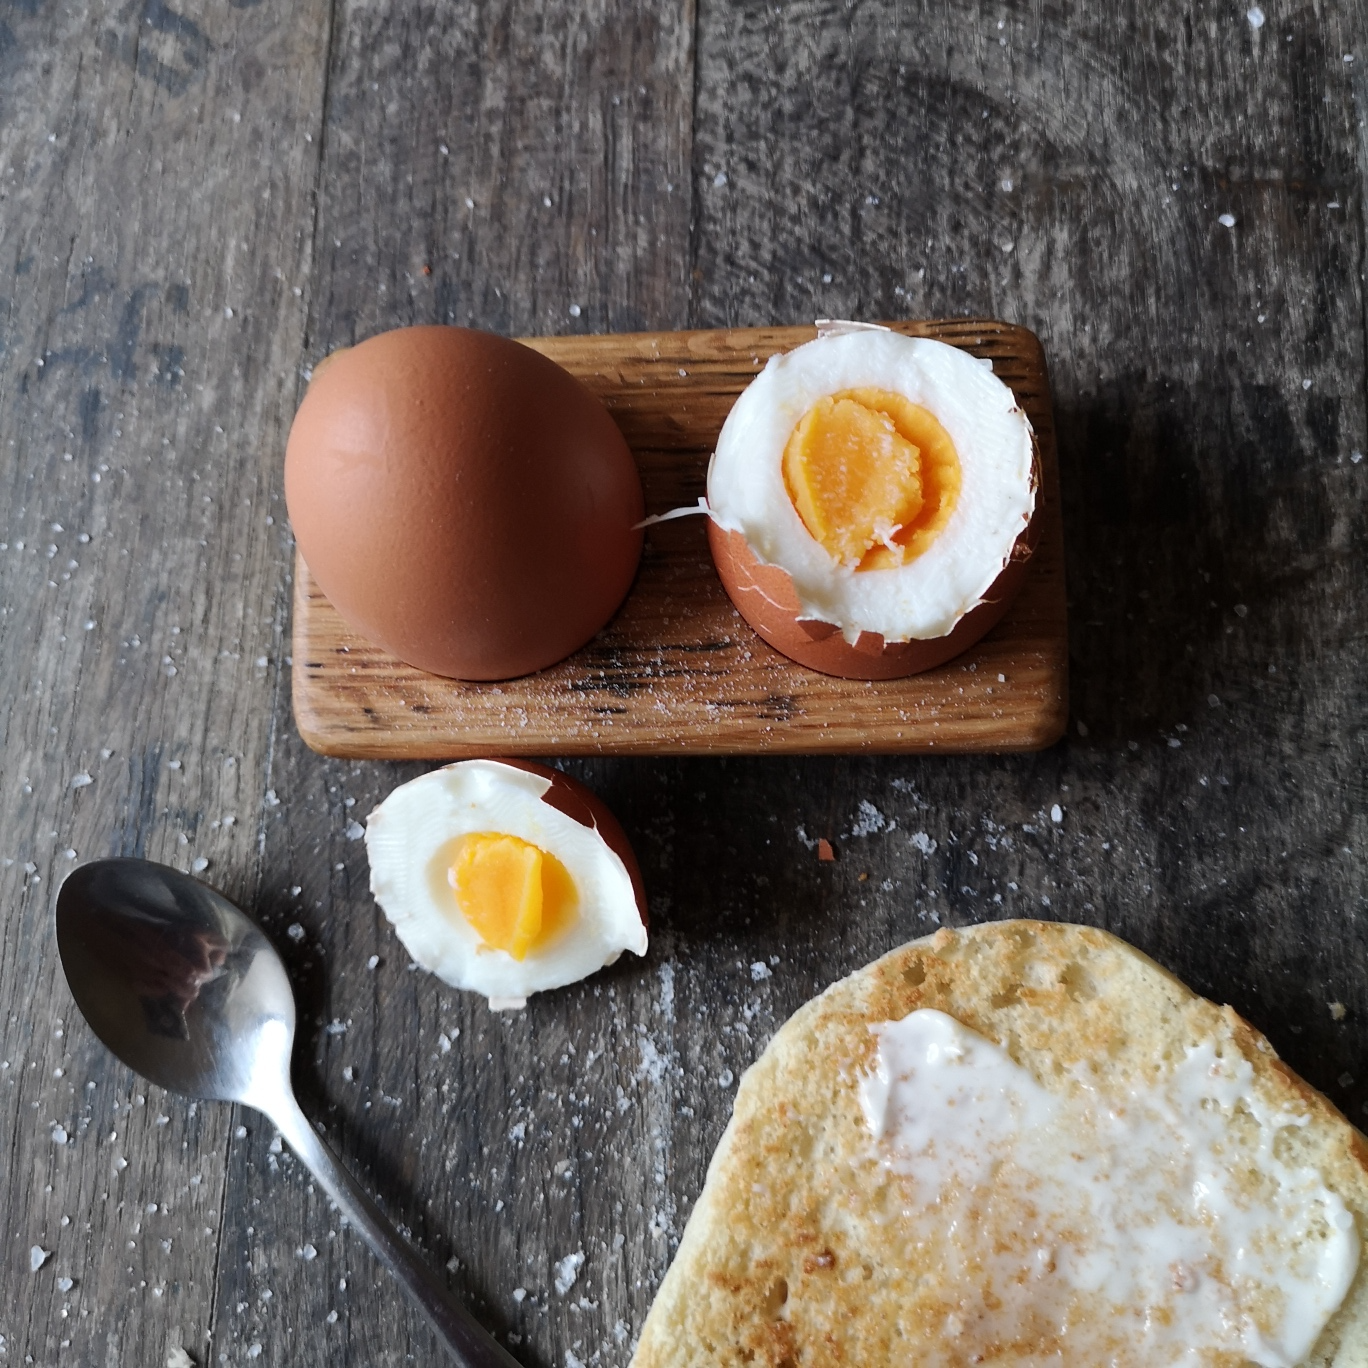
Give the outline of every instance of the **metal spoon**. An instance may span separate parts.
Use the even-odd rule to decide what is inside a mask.
[[[127,858],[95,861],[76,869],[63,883],[56,902],[56,932],[61,961],[75,1001],[96,1034],[123,1063],[155,1084],[193,1098],[243,1103],[267,1115],[339,1209],[424,1311],[436,1334],[462,1368],[519,1368],[515,1361],[448,1292],[326,1146],[298,1106],[290,1081],[290,1062],[297,1012],[284,964],[258,927],[229,900],[194,878],[153,862]]]

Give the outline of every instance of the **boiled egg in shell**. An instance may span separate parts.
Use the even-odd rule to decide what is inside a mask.
[[[625,949],[642,956],[647,948],[645,901],[637,864],[620,825],[596,795],[561,772],[525,761],[469,760],[447,766],[397,787],[368,817],[365,837],[371,870],[371,890],[412,958],[452,986],[485,994],[493,1007],[521,1007],[528,995],[572,983],[615,961]]]
[[[720,434],[708,475],[710,538],[723,580],[739,610],[773,645],[801,660],[809,644],[837,632],[840,638],[816,649],[841,662],[832,673],[864,673],[850,648],[872,641],[875,655],[909,643],[928,643],[929,650],[903,652],[912,668],[870,671],[871,678],[926,668],[970,644],[960,626],[973,613],[980,636],[999,616],[1012,562],[1027,556],[1036,498],[1035,442],[1030,423],[990,364],[950,345],[873,326],[845,325],[770,361],[737,400]],[[827,669],[821,658],[803,661]]]

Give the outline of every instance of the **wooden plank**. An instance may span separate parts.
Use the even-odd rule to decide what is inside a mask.
[[[270,781],[281,802],[268,814],[258,903],[302,993],[301,1038],[295,1061],[306,1107],[383,1206],[528,1368],[624,1362],[649,1284],[668,1263],[671,1235],[654,1221],[674,1104],[673,1079],[642,1073],[642,1027],[655,1013],[664,971],[635,961],[510,1016],[415,971],[369,894],[366,855],[354,825],[417,765],[324,759],[303,745],[283,697],[269,706],[277,729]],[[335,8],[305,361],[378,330],[414,322],[457,322],[514,334],[686,327],[689,321],[694,5],[616,0],[395,5],[378,0],[347,0]],[[441,1360],[431,1334],[353,1232],[339,1228],[289,1155],[271,1156],[269,1131],[252,1123],[229,1168],[215,1348],[239,1364],[251,1343],[263,1346],[258,1363],[393,1368]],[[591,781],[626,818],[634,798],[598,762]],[[556,1263],[582,1251],[587,1260],[565,1296],[555,1290]],[[295,1255],[306,1238],[320,1251],[313,1261]]]
[[[265,792],[287,641],[287,531],[276,471],[301,365],[326,39],[326,5],[234,6],[186,1],[130,6],[78,3],[6,6],[0,24],[0,696],[0,1198],[0,1363],[164,1364],[173,1347],[211,1364],[225,1198],[235,1123],[230,1107],[192,1107],[140,1082],[93,1039],[68,998],[53,945],[50,896],[75,862],[111,853],[143,854],[189,869],[193,860],[248,904],[257,886]],[[51,1254],[31,1273],[31,1246]]]
[[[329,755],[374,758],[457,758],[490,754],[563,754],[977,751],[1037,749],[1057,741],[1067,717],[1067,627],[1053,423],[1044,357],[1035,336],[1012,325],[973,319],[897,325],[907,335],[937,337],[993,360],[995,372],[1013,388],[1040,436],[1044,481],[1042,541],[1026,585],[1004,621],[978,645],[947,665],[907,679],[875,683],[832,678],[795,665],[754,635],[732,606],[713,569],[700,517],[652,527],[637,584],[610,625],[575,656],[534,676],[487,686],[443,679],[405,665],[348,629],[297,557],[293,643],[295,721],[308,744]],[[704,490],[707,460],[734,399],[770,355],[812,338],[812,327],[532,339],[531,344],[581,378],[609,407],[637,456],[650,513],[692,504]]]

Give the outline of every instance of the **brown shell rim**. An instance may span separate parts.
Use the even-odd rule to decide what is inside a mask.
[[[1026,568],[1039,545],[1042,524],[1041,509],[1043,470],[1038,439],[1032,427],[1030,487],[1035,497],[1030,518],[1015,540],[1002,567],[978,603],[961,615],[949,633],[933,638],[886,643],[878,633],[862,632],[858,640],[823,652],[833,658],[821,665],[791,655],[768,622],[758,621],[744,597],[747,591],[759,594],[778,614],[789,614],[785,626],[804,632],[815,647],[841,630],[838,624],[798,617],[797,596],[790,574],[781,566],[760,562],[742,533],[724,529],[710,517],[707,535],[716,568],[733,605],[750,626],[772,647],[805,668],[842,677],[885,680],[905,677],[937,667],[972,647],[1000,621],[1020,589]],[[734,590],[722,565],[728,561],[739,582]],[[780,602],[762,583],[766,578],[789,602]]]

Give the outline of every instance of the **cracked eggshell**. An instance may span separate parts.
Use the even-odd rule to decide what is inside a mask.
[[[1008,562],[977,606],[965,614],[945,637],[887,643],[880,634],[862,632],[855,643],[848,643],[836,625],[803,617],[791,577],[781,567],[761,564],[740,533],[725,531],[709,519],[708,540],[718,574],[734,606],[760,637],[786,657],[820,673],[852,679],[883,680],[902,678],[937,667],[971,647],[1001,621],[1022,586],[1039,537],[1039,518],[1034,515]]]
[[[1034,433],[1010,390],[984,362],[948,344],[871,327],[833,333],[773,358],[736,402],[724,425],[708,474],[709,542],[720,578],[737,610],[763,639],[786,656],[816,671],[849,678],[892,680],[933,668],[969,648],[1001,619],[1021,585],[1039,537],[1039,458]],[[961,463],[961,491],[947,525],[925,552],[897,568],[858,570],[839,564],[809,535],[788,495],[781,470],[784,447],[800,418],[823,396],[865,388],[885,389],[927,408],[951,436]]]
[[[647,906],[639,867],[624,830],[603,801],[588,788],[557,770],[523,760],[468,760],[446,766],[399,786],[368,816],[365,839],[371,867],[371,890],[413,959],[452,986],[485,994],[496,1005],[519,1005],[528,995],[574,982],[615,961],[625,949],[644,956],[647,948]],[[556,857],[569,873],[578,895],[574,920],[544,945],[532,947],[522,961],[485,945],[459,910],[446,878],[448,847],[460,836],[486,830],[516,835]]]
[[[350,627],[407,663],[436,674],[470,680],[508,679],[545,668],[582,647],[613,615],[631,587],[641,553],[643,498],[636,462],[604,404],[567,371],[529,347],[500,336],[457,327],[423,326],[385,332],[329,357],[317,369],[291,428],[285,463],[286,503],[300,550],[321,589]]]

